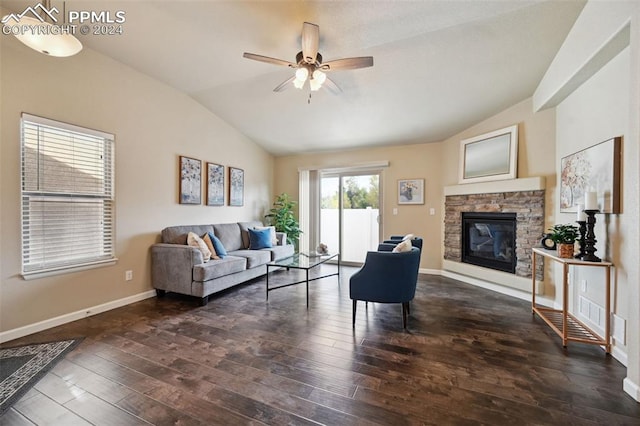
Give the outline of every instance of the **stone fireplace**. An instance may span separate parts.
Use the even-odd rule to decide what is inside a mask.
[[[544,230],[544,204],[545,194],[543,178],[530,178],[474,184],[458,185],[445,188],[444,261],[445,269],[491,281],[495,281],[492,277],[502,274],[502,284],[522,289],[531,283],[532,272],[531,259],[531,248],[538,245]],[[464,231],[463,216],[479,218],[509,218],[513,223],[514,242],[508,244],[503,241],[504,233],[499,237],[497,231],[506,232],[507,228],[499,228],[496,221],[494,225],[482,220],[473,226],[478,232],[472,233],[480,238],[466,242],[474,246],[476,257],[487,257],[501,261],[500,257],[509,258],[514,264],[501,269],[491,266],[497,263],[481,265],[476,262],[472,265],[465,266],[468,254],[463,253],[463,239]],[[536,280],[542,280],[543,266],[541,262],[536,269]],[[504,271],[497,274],[487,267]],[[513,278],[509,280],[507,273],[511,273]],[[471,238],[469,233],[465,238]],[[484,246],[477,246],[485,242]],[[492,233],[491,226],[495,227]],[[484,271],[488,271],[484,277]]]

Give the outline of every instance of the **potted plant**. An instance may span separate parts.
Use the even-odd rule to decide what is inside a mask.
[[[568,224],[558,224],[549,228],[548,238],[555,242],[557,245],[557,249],[559,257],[564,258],[572,258],[574,255],[574,247],[575,241],[580,237],[579,229],[576,225]]]
[[[270,209],[270,213],[265,216],[270,225],[275,226],[276,231],[286,233],[287,237],[294,245],[297,250],[299,237],[302,232],[299,227],[299,223],[294,214],[294,210],[293,210],[297,203],[296,201],[290,199],[289,194],[283,193],[278,196],[273,204],[273,208]]]

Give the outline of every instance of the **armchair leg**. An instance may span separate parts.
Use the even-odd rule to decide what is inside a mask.
[[[407,302],[403,302],[402,305],[402,309],[403,325],[403,329],[406,329],[407,327],[407,319],[409,307],[409,303]]]
[[[352,324],[355,328],[356,313],[357,301],[354,299],[352,302]]]

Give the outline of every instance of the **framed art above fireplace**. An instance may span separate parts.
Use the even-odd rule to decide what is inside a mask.
[[[460,148],[459,179],[460,184],[498,180],[513,179],[517,178],[518,134],[518,125],[508,127],[470,138],[461,141]]]

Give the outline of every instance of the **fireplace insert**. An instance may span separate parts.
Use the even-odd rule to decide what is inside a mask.
[[[492,213],[470,212],[462,214],[462,262],[506,272],[515,273],[517,260],[515,251],[516,243],[516,213]]]

